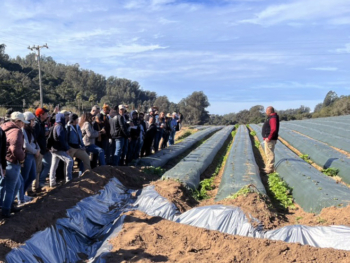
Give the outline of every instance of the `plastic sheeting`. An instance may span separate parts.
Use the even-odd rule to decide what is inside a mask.
[[[325,207],[337,206],[339,207],[348,205],[350,202],[350,188],[335,181],[317,170],[312,166],[303,160],[286,147],[285,145],[278,141],[275,147],[275,168],[279,175],[289,186],[293,188],[293,192],[292,193],[295,200],[306,212],[312,212],[317,214]],[[249,126],[255,130],[262,144],[263,143],[261,135],[261,127],[253,124]]]
[[[304,128],[310,128],[318,130],[322,132],[331,136],[338,136],[342,138],[346,138],[348,139],[350,138],[348,132],[342,128],[337,125],[332,125],[325,122],[320,123],[305,120],[303,121],[295,121],[287,122],[287,124],[292,124],[296,125],[301,128],[299,129],[301,130]]]
[[[135,193],[137,197],[133,197],[132,192],[124,187],[117,179],[113,179],[100,194],[84,199],[70,210],[69,217],[59,220],[55,225],[37,233],[21,247],[12,250],[6,257],[6,262],[46,262],[50,263],[61,262],[84,262],[89,258],[89,262],[100,263],[106,262],[105,258],[113,247],[108,241],[112,238],[117,236],[122,227],[125,217],[121,213],[136,209],[144,212],[152,216],[157,216],[183,224],[219,231],[224,233],[259,238],[268,238],[274,240],[280,240],[288,242],[296,242],[313,246],[350,250],[350,228],[343,226],[321,227],[289,226],[263,233],[261,225],[257,219],[249,217],[238,207],[218,205],[194,208],[180,215],[179,211],[176,206],[163,197],[151,185]],[[84,216],[80,213],[82,209],[87,211]],[[257,223],[257,228],[253,227],[251,222]]]
[[[266,191],[261,181],[259,169],[256,163],[248,130],[245,125],[241,125],[238,129],[231,149],[228,157],[226,163],[219,188],[215,200],[220,201],[237,192],[242,188],[247,185],[251,185],[255,186],[255,190],[263,194],[266,194]]]
[[[280,128],[279,135],[291,145],[297,149],[304,154],[308,154],[311,160],[325,169],[330,167],[339,169],[339,175],[346,183],[350,184],[350,158],[329,146],[323,143],[305,136],[299,134],[284,128]]]
[[[181,142],[170,146],[150,156],[145,157],[137,160],[135,165],[143,166],[163,167],[168,161],[176,157],[184,152],[190,148],[198,142],[207,136],[223,128],[223,126],[214,126],[216,127],[211,127],[195,133],[186,138]]]
[[[303,127],[293,122],[281,122],[281,127],[284,128],[294,130],[310,137],[316,140],[318,140],[327,144],[338,148],[346,151],[350,152],[350,139],[334,135],[330,135],[327,133],[323,132],[318,129]]]
[[[186,187],[193,189],[197,189],[199,185],[200,181],[200,176],[207,168],[212,162],[218,152],[223,146],[234,127],[235,126],[228,126],[216,133],[211,137],[203,144],[194,150],[188,155],[184,158],[174,167],[165,173],[162,178],[166,179],[168,178],[180,180]]]

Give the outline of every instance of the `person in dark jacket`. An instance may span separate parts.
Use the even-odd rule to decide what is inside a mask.
[[[275,171],[274,165],[275,161],[275,157],[274,150],[278,139],[279,125],[279,117],[272,106],[268,106],[270,107],[267,107],[266,112],[267,119],[264,124],[262,130],[262,137],[264,138],[265,148],[264,146],[265,153],[267,160],[266,164],[265,171],[267,174],[271,173]]]
[[[50,170],[52,157],[51,152],[47,149],[46,140],[49,130],[47,126],[47,121],[49,117],[47,108],[38,108],[35,112],[36,117],[34,121],[35,122],[34,129],[34,135],[35,139],[39,145],[40,149],[40,155],[36,159],[36,168],[37,172],[36,179],[32,186],[33,190],[39,191],[40,188],[44,187],[46,178],[48,175]]]
[[[119,105],[118,107],[119,113],[118,115],[111,119],[110,118],[111,135],[112,139],[115,139],[116,145],[116,149],[115,153],[113,157],[113,165],[117,166],[125,160],[121,160],[121,158],[123,151],[127,153],[127,141],[130,137],[129,133],[127,129],[127,125],[124,117],[125,109],[124,105]]]
[[[145,154],[147,156],[151,154],[151,151],[152,143],[156,135],[157,129],[157,127],[154,122],[154,117],[150,117],[149,120],[149,126],[146,132],[143,146],[141,152],[141,156],[142,158]]]
[[[50,169],[50,187],[54,187],[56,184],[56,172],[60,159],[65,163],[66,172],[65,170],[66,178],[66,182],[68,182],[72,179],[73,159],[70,157],[69,152],[70,147],[68,144],[66,131],[65,126],[65,116],[61,113],[56,113],[56,121],[52,130],[53,136],[53,141],[51,149],[52,157],[52,161]]]
[[[140,134],[141,130],[139,121],[138,117],[138,113],[136,111],[132,111],[131,114],[132,118],[130,122],[130,128],[129,126],[130,134],[130,141],[128,145],[127,164],[131,162],[133,160],[138,158],[138,154],[137,151],[139,143]]]
[[[10,121],[6,122],[1,126],[2,130],[6,133],[6,158],[7,164],[6,168],[5,177],[0,179],[0,206],[2,206],[2,215],[5,217],[10,217],[12,212],[17,212],[21,209],[13,206],[13,202],[15,197],[15,193],[19,190],[20,184],[19,175],[20,177],[21,164],[25,161],[24,142],[24,137],[21,128],[23,127],[24,123],[29,124],[25,121],[23,113],[18,112],[13,112],[10,117]]]

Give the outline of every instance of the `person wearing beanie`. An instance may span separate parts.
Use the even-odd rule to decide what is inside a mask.
[[[47,122],[49,118],[48,111],[46,108],[37,108],[35,112],[34,136],[36,141],[39,145],[40,149],[40,155],[36,159],[36,168],[37,172],[36,179],[32,186],[33,191],[39,191],[45,185],[46,177],[48,176],[51,165],[52,156],[50,151],[47,148],[47,144],[46,140],[48,135],[49,130],[47,126]]]
[[[21,166],[25,159],[25,153],[23,148],[24,142],[24,138],[23,133],[21,129],[24,125],[24,123],[29,123],[24,118],[23,114],[19,112],[13,112],[10,117],[10,121],[7,122],[0,126],[6,135],[6,143],[8,146],[6,150],[6,158],[7,164],[5,177],[0,179],[0,196],[3,198],[0,198],[0,206],[2,206],[2,216],[7,218],[11,216],[11,212],[17,212],[21,210],[13,205],[14,199],[17,191],[18,191],[20,184],[19,178],[20,174]]]
[[[68,153],[70,147],[67,141],[67,133],[65,127],[65,117],[63,113],[56,113],[56,121],[52,129],[51,134],[51,138],[49,134],[48,142],[52,143],[49,145],[52,155],[52,160],[50,170],[50,187],[56,186],[56,171],[61,159],[65,164],[65,168],[66,182],[69,182],[72,178],[73,160]]]
[[[78,120],[79,118],[77,114],[70,114],[69,117],[69,121],[66,128],[67,130],[67,140],[70,147],[69,152],[68,150],[69,155],[73,158],[74,157],[82,161],[83,165],[83,169],[80,170],[80,174],[84,172],[86,170],[91,170],[89,155],[87,154],[83,140],[82,132],[79,125],[78,124]]]
[[[22,130],[24,137],[24,146],[26,155],[24,163],[21,169],[21,174],[20,178],[21,184],[19,191],[19,202],[22,204],[26,202],[32,199],[25,195],[25,193],[35,179],[37,174],[36,167],[36,160],[40,155],[40,148],[35,138],[34,134],[34,130],[33,128],[35,124],[34,119],[35,121],[35,115],[30,112],[26,112],[23,114],[25,120],[29,122],[28,124],[25,124]]]

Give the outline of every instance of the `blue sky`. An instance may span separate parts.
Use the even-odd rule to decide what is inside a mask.
[[[300,0],[290,1],[228,0],[188,1],[166,0],[103,0],[99,1],[85,0],[61,0],[51,1],[29,0],[0,0],[0,42],[7,45],[6,51],[11,57],[24,56],[29,52],[28,45],[48,43],[49,49],[41,52],[54,58],[57,62],[70,64],[79,63],[82,68],[93,70],[106,76],[112,75],[138,81],[143,89],[154,91],[159,95],[167,95],[170,100],[176,102],[195,91],[203,91],[208,97],[211,104],[209,108],[210,113],[221,114],[243,110],[258,104],[266,106],[272,105],[279,109],[285,109],[304,105],[313,108],[317,103],[322,101],[328,91],[333,90],[342,95],[350,95],[350,0]]]

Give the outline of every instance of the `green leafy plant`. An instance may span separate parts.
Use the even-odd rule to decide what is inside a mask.
[[[162,176],[165,172],[166,170],[160,167],[156,167],[156,168],[152,166],[148,167],[147,167],[143,169],[143,172],[147,174],[150,174]]]
[[[305,161],[310,164],[311,163],[313,162],[311,161],[309,155],[307,154],[303,154],[298,156]]]
[[[254,146],[257,148],[261,147],[260,146],[260,142],[256,140],[254,142]]]
[[[286,208],[295,208],[293,201],[292,192],[292,188],[291,188],[279,177],[278,173],[270,173],[272,174],[268,174],[268,183],[270,190],[273,194],[276,200],[278,200],[283,207]]]
[[[235,124],[235,129],[238,129],[239,128],[239,124]]]
[[[327,220],[320,217],[317,217],[317,222],[321,224],[328,222],[327,221]]]
[[[328,176],[333,177],[338,175],[340,170],[336,168],[326,168],[328,169],[323,169],[322,172],[323,173]]]
[[[210,198],[207,192],[208,190],[212,190],[213,189],[213,185],[214,177],[210,177],[212,178],[205,179],[201,181],[199,185],[199,189],[192,190],[192,196],[197,200],[202,200]]]
[[[250,135],[255,136],[256,136],[256,132],[255,131],[251,131],[250,134]]]
[[[239,191],[234,194],[229,196],[228,198],[232,199],[236,199],[239,196],[247,196],[247,194],[255,192],[253,189],[251,189],[250,185],[245,185],[247,186],[242,187]]]
[[[304,218],[300,216],[297,216],[296,219],[296,223],[299,224],[300,222],[299,221]]]

